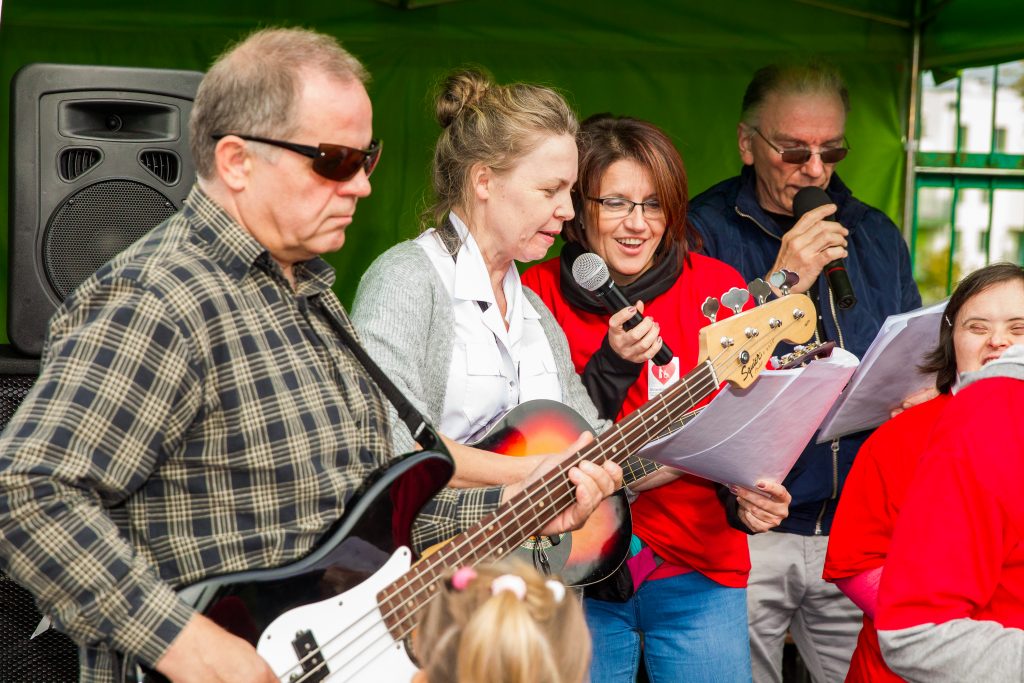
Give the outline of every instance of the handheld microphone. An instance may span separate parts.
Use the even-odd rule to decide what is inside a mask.
[[[608,311],[613,314],[631,305],[612,280],[607,266],[600,256],[591,252],[583,252],[573,263],[572,270],[575,281],[583,288],[595,294],[603,303]],[[660,366],[669,363],[674,355],[667,345],[663,341],[662,346],[652,360],[655,364]],[[643,320],[642,316],[637,312],[623,324],[624,329],[628,330],[633,328]]]
[[[825,264],[824,270],[830,287],[836,299],[837,306],[841,309],[848,309],[853,307],[857,301],[844,264],[843,259],[837,259]],[[796,193],[793,202],[793,215],[798,220],[809,211],[823,205],[833,203],[825,191],[820,188],[811,186],[803,188]]]

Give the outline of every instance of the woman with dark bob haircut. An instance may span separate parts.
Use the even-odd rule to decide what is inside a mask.
[[[961,374],[978,370],[1014,344],[1024,343],[1024,267],[1010,263],[998,263],[976,270],[961,280],[946,306],[940,325],[938,345],[926,357],[920,371],[936,374],[937,397],[906,410],[878,428],[859,450],[838,506],[826,556],[824,578],[837,584],[864,612],[864,622],[846,681],[851,682],[901,681],[883,661],[874,624],[879,582],[897,518],[931,431],[957,388]]]
[[[580,165],[574,196],[575,216],[566,223],[562,254],[525,272],[522,283],[537,292],[566,332],[574,363],[602,417],[619,419],[658,394],[698,362],[698,332],[707,322],[700,312],[704,299],[744,285],[740,274],[725,263],[696,252],[701,242],[687,219],[687,182],[682,160],[668,135],[647,121],[602,114],[583,122],[578,138]],[[710,481],[664,468],[629,484],[638,496],[631,506],[634,536],[631,557],[614,577],[587,592],[583,605],[594,641],[592,682],[632,680],[638,668],[642,633],[645,664],[652,681],[750,681],[751,671],[747,626],[746,583],[750,565],[745,533],[763,532],[779,524],[788,512],[789,493],[778,482],[760,481],[760,493],[737,488],[734,494]],[[598,254],[607,264],[611,278],[633,305],[609,317],[597,298],[574,282],[571,266],[583,252]],[[650,361],[665,343],[675,355],[667,365],[656,366]],[[637,312],[648,316],[630,331],[622,325]]]

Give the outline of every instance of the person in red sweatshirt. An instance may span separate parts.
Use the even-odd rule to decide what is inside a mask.
[[[621,418],[671,385],[698,362],[698,330],[708,323],[700,311],[705,299],[745,285],[738,272],[721,261],[696,253],[700,239],[687,220],[687,185],[682,160],[669,138],[653,124],[630,118],[598,115],[583,122],[579,136],[580,166],[575,192],[576,216],[565,224],[565,245],[560,256],[528,269],[521,280],[548,305],[568,338],[573,361],[602,417]],[[789,494],[778,482],[760,482],[761,491],[729,490],[709,481],[664,468],[630,485],[637,497],[631,506],[635,552],[616,576],[588,592],[583,604],[595,644],[590,680],[596,682],[632,680],[637,671],[643,636],[643,655],[648,673],[654,681],[749,681],[751,677],[745,588],[750,565],[745,534],[773,529],[787,514]],[[603,257],[616,284],[634,305],[609,317],[598,298],[575,283],[571,273],[574,260],[586,250]],[[675,355],[667,365],[657,366],[650,361],[666,343]],[[638,311],[647,317],[630,331],[622,325]]]
[[[936,373],[937,397],[904,411],[877,429],[862,447],[850,473],[832,527],[823,577],[837,584],[864,612],[864,623],[846,680],[850,683],[902,681],[885,663],[879,645],[875,622],[879,583],[892,541],[894,528],[929,438],[942,417],[958,386],[960,373],[973,372],[1000,356],[1011,344],[1024,342],[1024,269],[1015,264],[1001,263],[976,270],[961,281],[946,307],[940,326],[939,344],[927,357],[921,371]]]

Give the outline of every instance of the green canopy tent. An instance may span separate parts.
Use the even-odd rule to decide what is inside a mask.
[[[579,2],[574,0],[461,0],[456,2],[356,0],[253,0],[245,4],[213,0],[185,0],[162,4],[116,1],[84,3],[79,0],[5,0],[0,19],[0,80],[7,84],[19,67],[32,62],[108,65],[202,70],[231,41],[262,25],[302,25],[337,35],[371,70],[375,134],[387,141],[382,163],[373,180],[374,194],[362,203],[343,250],[328,259],[338,268],[337,292],[348,303],[363,270],[385,248],[416,233],[437,126],[432,117],[432,91],[442,74],[465,63],[483,65],[500,80],[540,81],[562,89],[581,116],[607,111],[650,119],[671,133],[687,164],[691,194],[739,171],[734,132],[743,88],[757,66],[798,55],[821,55],[838,65],[849,83],[853,105],[847,133],[853,150],[839,171],[859,196],[901,222],[907,167],[906,130],[913,130],[916,72],[922,68],[952,68],[1024,57],[1024,5],[1016,0],[917,0],[847,0],[841,4],[808,0],[733,0],[717,3],[670,0],[634,0],[628,3]],[[8,163],[6,146],[0,154],[0,213],[8,215]],[[0,126],[9,127],[8,94],[0,93]],[[0,263],[7,264],[7,232],[0,229]],[[6,311],[6,275],[0,289],[0,306]],[[6,341],[6,327],[0,314],[0,342]]]

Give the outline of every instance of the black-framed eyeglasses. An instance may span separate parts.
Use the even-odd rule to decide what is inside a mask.
[[[589,197],[588,195],[587,199],[600,204],[606,213],[611,216],[627,216],[631,214],[637,206],[640,206],[644,216],[648,218],[661,218],[665,213],[658,199],[651,199],[641,202],[636,202],[620,197]]]
[[[845,158],[849,151],[849,146],[824,149],[815,152],[807,148],[796,148],[784,149],[778,146],[770,140],[756,127],[749,126],[756,133],[775,151],[779,153],[783,162],[798,165],[802,165],[808,162],[813,155],[819,156],[822,163],[827,164],[837,163]]]
[[[244,140],[266,144],[282,148],[313,159],[312,168],[319,175],[333,181],[347,181],[356,175],[361,168],[370,176],[378,164],[382,148],[382,140],[372,140],[368,149],[362,149],[327,143],[321,143],[316,147],[278,140],[236,133],[219,133],[211,136],[214,140],[219,140],[229,135],[233,135]]]

